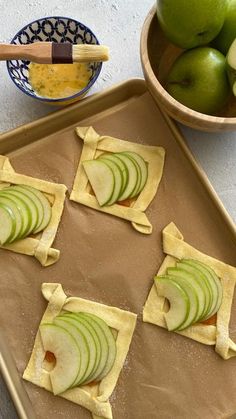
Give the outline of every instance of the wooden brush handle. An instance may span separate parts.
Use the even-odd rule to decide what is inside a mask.
[[[37,42],[33,43],[24,45],[4,44],[0,44],[0,61],[5,60],[28,60],[33,61],[39,63],[52,63],[52,44],[48,42]]]

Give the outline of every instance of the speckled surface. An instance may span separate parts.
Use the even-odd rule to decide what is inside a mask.
[[[142,77],[142,73],[139,55],[139,42],[141,28],[146,15],[155,1],[149,0],[65,0],[20,0],[0,0],[1,19],[0,34],[0,42],[8,42],[20,28],[30,21],[43,16],[58,15],[71,16],[88,25],[97,35],[101,43],[109,45],[111,52],[111,60],[103,66],[102,74],[90,93],[97,92],[118,82],[134,77]],[[181,127],[186,137],[191,150],[205,171],[218,194],[232,218],[236,221],[236,133],[216,134],[208,134]],[[8,75],[5,62],[0,62],[0,133],[32,120],[49,113],[52,109],[27,97],[17,90]],[[0,378],[0,419],[12,419],[17,417]]]

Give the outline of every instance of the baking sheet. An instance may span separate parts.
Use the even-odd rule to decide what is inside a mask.
[[[226,418],[236,412],[236,358],[224,362],[211,348],[142,321],[142,308],[152,284],[153,278],[163,258],[161,247],[161,230],[172,220],[181,231],[186,240],[198,249],[235,266],[236,244],[234,226],[224,212],[195,166],[174,125],[162,115],[145,87],[144,81],[139,80],[126,83],[64,111],[3,136],[0,142],[0,153],[7,153],[16,172],[64,184],[71,190],[83,142],[76,137],[74,130],[75,125],[92,125],[99,133],[152,145],[162,145],[166,150],[166,159],[163,177],[158,192],[147,213],[153,225],[153,235],[145,236],[135,231],[128,222],[90,209],[67,199],[63,216],[54,245],[61,250],[61,257],[54,266],[43,268],[32,258],[0,250],[0,325],[21,375],[29,359],[38,325],[46,306],[40,290],[42,282],[60,282],[68,295],[86,298],[136,312],[139,318],[127,360],[111,400],[114,418],[143,419],[144,415],[151,419],[190,419],[211,419]],[[77,417],[84,419],[91,418],[90,413],[84,409],[51,394],[27,382],[22,383],[29,395],[37,418],[66,419]],[[230,327],[231,338],[236,340],[236,298],[233,305]],[[30,419],[32,410],[26,407]]]

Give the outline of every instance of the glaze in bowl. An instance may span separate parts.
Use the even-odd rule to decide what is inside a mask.
[[[18,31],[11,41],[12,44],[27,44],[35,42],[58,42],[56,43],[70,42],[74,44],[99,44],[98,39],[90,29],[82,23],[71,18],[56,16],[51,16],[38,19],[28,24]],[[24,93],[33,98],[49,104],[62,105],[66,105],[74,102],[84,97],[95,82],[99,75],[103,64],[99,62],[90,63],[91,76],[87,85],[83,89],[78,91],[76,94],[62,98],[48,98],[38,95],[33,89],[29,81],[29,67],[30,61],[13,60],[11,61],[7,61],[7,68],[10,76],[15,85]]]

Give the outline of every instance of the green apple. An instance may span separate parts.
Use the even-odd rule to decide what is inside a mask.
[[[208,266],[196,260],[188,259],[183,259],[181,263],[187,270],[191,267],[190,271],[195,273],[195,275],[201,278],[205,278],[211,289],[212,297],[211,305],[210,309],[208,313],[205,317],[204,320],[214,315],[218,310],[221,304],[223,291],[222,290],[222,285],[219,279],[213,270]]]
[[[230,46],[236,37],[236,0],[228,0],[228,6],[225,19],[223,26],[221,30],[213,42],[213,46],[217,49],[221,51],[224,55],[226,55]]]
[[[190,309],[190,303],[188,295],[182,287],[176,282],[167,275],[157,276],[154,278],[158,295],[162,296],[168,299],[170,303],[170,308],[168,312],[164,314],[165,320],[169,331],[179,330],[185,322],[188,317]]]
[[[77,345],[79,346],[80,352],[81,362],[80,360],[80,365],[76,379],[73,384],[73,386],[76,386],[80,384],[85,375],[86,371],[88,367],[90,354],[89,348],[85,337],[78,327],[72,324],[68,318],[61,316],[57,316],[54,320],[54,324],[63,328],[67,330],[70,334],[76,341]]]
[[[234,96],[236,96],[236,39],[235,39],[229,49],[228,52],[226,59],[227,63],[227,71],[228,77]]]
[[[213,40],[217,36],[223,25],[227,9],[227,0],[157,0],[157,15],[162,29],[169,40],[181,48],[187,49],[206,44]]]
[[[167,77],[166,88],[169,94],[182,104],[196,111],[207,114],[216,114],[223,106],[226,102],[230,94],[230,88],[227,77],[226,66],[226,60],[223,54],[213,48],[207,47],[199,47],[185,52],[180,55],[174,63]]]
[[[184,259],[177,262],[175,267],[168,268],[165,275],[156,276],[154,279],[158,295],[162,296],[169,300],[170,308],[168,312],[163,314],[169,331],[179,330],[183,330],[195,323],[204,321],[213,316],[219,309],[222,302],[222,285],[220,280],[211,268],[199,261],[191,259]]]
[[[181,330],[186,328],[197,321],[198,317],[198,306],[199,308],[198,294],[197,294],[193,283],[185,279],[184,276],[175,276],[173,272],[169,272],[169,268],[167,271],[169,279],[173,280],[176,283],[184,290],[188,297],[189,301],[189,310],[188,315],[183,324],[177,330]]]
[[[54,395],[62,393],[72,386],[75,381],[79,371],[81,358],[79,346],[74,338],[66,329],[54,324],[42,324],[40,327],[40,333],[44,350],[52,352],[56,358],[56,364],[54,369],[50,373],[50,378]]]

